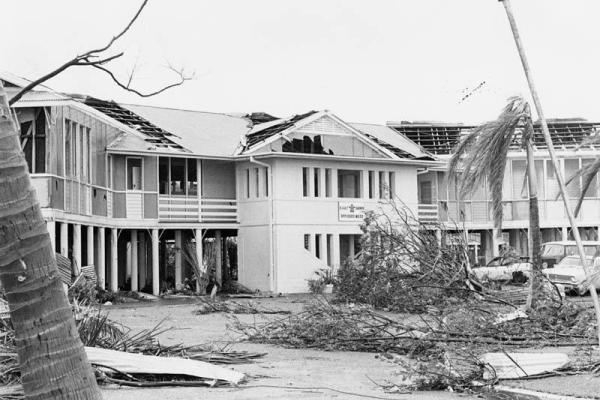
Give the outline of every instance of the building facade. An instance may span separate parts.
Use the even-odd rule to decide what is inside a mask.
[[[386,126],[347,123],[328,111],[314,111],[281,119],[260,113],[241,116],[121,104],[85,96],[61,94],[42,88],[27,94],[13,106],[21,129],[21,141],[30,168],[31,176],[56,251],[72,259],[75,274],[84,266],[94,266],[100,287],[110,290],[141,290],[156,294],[170,287],[179,288],[193,273],[184,253],[189,243],[195,243],[196,258],[204,259],[209,249],[218,281],[224,269],[234,262],[237,266],[237,281],[250,288],[274,293],[307,292],[307,282],[318,270],[327,266],[335,268],[359,250],[360,225],[365,212],[380,207],[392,197],[399,199],[416,213],[418,209],[417,171],[444,165],[411,141]],[[10,96],[29,82],[5,73],[0,77]],[[237,243],[234,254],[228,250],[229,238]]]

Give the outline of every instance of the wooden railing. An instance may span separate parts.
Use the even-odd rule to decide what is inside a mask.
[[[212,223],[236,223],[238,220],[237,203],[236,199],[202,199],[200,200],[196,197],[174,196],[159,196],[159,220],[164,221],[172,221],[185,222],[198,221]]]
[[[437,204],[418,204],[418,218],[420,222],[427,223],[431,223],[438,222],[439,218],[438,212],[438,208]]]
[[[234,223],[238,221],[237,202],[235,199],[201,199],[201,208],[200,213],[202,222],[232,222]]]

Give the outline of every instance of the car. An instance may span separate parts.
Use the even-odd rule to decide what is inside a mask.
[[[566,292],[571,291],[579,295],[584,295],[590,290],[586,282],[586,278],[582,262],[579,255],[571,255],[564,258],[552,268],[546,268],[541,271],[548,279],[552,283],[564,286]],[[600,272],[600,257],[586,256],[591,272],[596,273]],[[597,275],[592,281],[597,288],[600,282],[600,278]]]
[[[486,264],[486,266],[474,267],[472,269],[473,274],[481,281],[508,281],[512,280],[515,272],[522,272],[527,278],[531,270],[531,263],[524,261],[528,258],[523,258],[519,259],[514,257],[510,258],[496,257]]]
[[[576,241],[554,241],[550,242],[547,242],[542,245],[541,255],[543,268],[551,268],[565,257],[579,254],[578,253]],[[592,257],[596,257],[600,256],[600,241],[583,241],[583,244],[586,255]]]

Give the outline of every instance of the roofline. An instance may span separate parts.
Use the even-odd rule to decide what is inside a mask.
[[[345,156],[321,154],[298,153],[284,152],[269,152],[267,153],[263,153],[248,155],[239,155],[234,158],[237,160],[245,160],[251,157],[264,159],[269,158],[286,158],[309,159],[313,159],[339,161],[350,161],[376,163],[387,164],[396,164],[422,166],[430,166],[432,167],[445,165],[445,162],[424,160],[392,158],[371,158],[365,157]]]
[[[187,153],[169,152],[165,152],[158,150],[135,150],[115,149],[111,149],[107,148],[106,152],[110,154],[121,155],[136,155],[155,156],[187,158],[206,159],[214,160],[233,161],[236,159],[232,156],[223,156],[205,155],[186,152]]]

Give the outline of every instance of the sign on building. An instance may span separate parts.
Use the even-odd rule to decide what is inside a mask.
[[[363,203],[345,202],[340,202],[338,210],[339,221],[356,222],[362,222],[365,217],[365,207]]]

